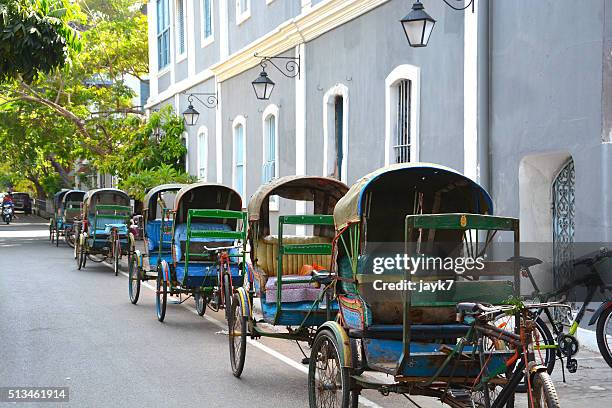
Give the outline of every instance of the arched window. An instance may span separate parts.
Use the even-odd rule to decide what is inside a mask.
[[[263,141],[262,185],[279,176],[279,169],[278,162],[279,158],[278,143],[278,115],[279,109],[277,105],[271,104],[264,111],[262,115]],[[270,210],[278,210],[278,196],[272,196],[270,199]]]
[[[324,138],[323,157],[323,175],[334,177],[343,181],[347,181],[348,157],[348,137],[349,99],[348,88],[342,84],[337,84],[326,92],[323,98]]]
[[[385,104],[386,117],[385,126],[385,164],[402,163],[414,161],[418,161],[420,102],[420,69],[412,65],[405,64],[397,67],[386,77]]]
[[[234,119],[232,126],[233,128],[233,166],[232,170],[233,188],[242,196],[244,204],[246,204],[246,157],[245,153],[246,149],[246,119],[241,115]]]
[[[208,130],[206,126],[202,126],[198,131],[197,144],[197,174],[198,180],[203,181],[207,181],[208,177]]]

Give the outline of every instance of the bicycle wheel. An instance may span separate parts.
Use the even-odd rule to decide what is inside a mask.
[[[65,234],[64,236],[65,240],[69,247],[74,247],[75,243],[75,239],[74,230],[75,229],[69,228],[65,230]]]
[[[196,307],[196,310],[199,316],[204,316],[204,315],[206,311],[206,307],[207,303],[205,298],[201,293],[197,292],[193,294],[195,303]]]
[[[115,236],[114,240],[113,261],[113,267],[115,275],[115,276],[119,276],[118,275],[120,263],[121,249],[121,244],[120,240],[118,236]]]
[[[58,226],[56,226],[55,239],[55,243],[56,247],[59,247],[59,245],[60,231]]]
[[[535,408],[560,408],[560,402],[553,382],[550,376],[547,372],[537,372],[534,376],[532,381],[534,405]]]
[[[231,368],[234,376],[238,378],[240,377],[244,367],[246,351],[247,319],[243,314],[243,309],[238,294],[234,294],[231,304],[231,308],[228,320],[228,325],[230,356]]]
[[[533,342],[535,362],[539,365],[545,366],[549,375],[553,372],[556,360],[557,344],[550,330],[544,321],[538,317],[535,321],[535,332]],[[494,321],[497,326],[509,331],[513,332],[515,323],[514,316],[502,315]],[[527,385],[524,379],[516,386],[516,392],[522,393],[527,391]],[[506,345],[500,344],[504,342],[499,342],[494,347],[498,349],[504,349]]]
[[[350,381],[350,368],[342,367],[340,363],[340,350],[333,333],[329,330],[322,330],[316,337],[311,352],[309,363],[308,381],[309,403],[310,408],[318,408],[337,407],[344,408],[348,407],[351,398]]]
[[[141,277],[139,264],[137,256],[133,256],[129,264],[129,271],[128,288],[130,300],[132,304],[137,304],[139,297],[141,282]]]
[[[599,316],[597,323],[597,327],[596,332],[598,347],[602,355],[609,366],[612,367],[612,304],[610,304],[608,308]]]
[[[231,282],[231,278],[228,271],[224,271],[222,277],[223,275],[223,286],[224,296],[225,318],[229,321],[232,303]]]
[[[167,283],[163,277],[162,268],[159,267],[156,282],[156,310],[158,321],[163,322],[165,317],[167,302]]]

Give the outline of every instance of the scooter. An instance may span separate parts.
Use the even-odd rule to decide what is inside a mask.
[[[3,204],[2,207],[2,218],[4,222],[8,225],[12,220],[14,215],[13,210],[13,206],[9,204]]]

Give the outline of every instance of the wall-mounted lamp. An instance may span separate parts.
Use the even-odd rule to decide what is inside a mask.
[[[256,53],[253,56],[261,58],[260,65],[262,67],[262,71],[260,74],[252,83],[257,99],[262,100],[267,100],[269,99],[275,84],[268,76],[266,69],[268,62],[286,77],[290,78],[299,77],[300,75],[300,56],[294,57],[277,56],[273,57],[261,56]],[[273,60],[285,60],[284,69],[275,64]]]
[[[200,113],[194,108],[193,103],[194,99],[198,101],[207,108],[211,109],[216,108],[218,102],[217,93],[189,93],[187,97],[189,104],[186,110],[182,112],[185,122],[187,126],[192,126],[196,124]],[[201,99],[197,96],[204,96],[207,98]],[[188,94],[184,92],[183,94]]]
[[[407,39],[411,47],[423,47],[427,46],[429,39],[434,27],[436,20],[432,18],[429,14],[425,12],[424,7],[420,0],[416,0],[412,7],[412,10],[403,18],[400,21]],[[474,13],[474,0],[469,0],[466,5],[466,0],[454,0],[458,2],[462,2],[463,6],[459,7],[455,6],[449,2],[451,0],[442,0],[451,8],[460,11],[464,10],[471,6]]]

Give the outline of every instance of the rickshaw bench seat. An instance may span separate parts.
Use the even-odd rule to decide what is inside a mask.
[[[178,260],[182,259],[187,239],[187,224],[185,223],[175,225],[174,242],[175,242],[174,247],[176,255],[176,259]],[[228,224],[208,223],[195,223],[191,222],[191,229],[194,231],[210,230],[219,231],[232,231],[232,228]],[[220,241],[214,238],[192,238],[190,241],[191,244],[196,243],[215,243],[215,246],[231,246],[234,241]],[[192,247],[191,252],[203,251],[193,247]]]
[[[198,287],[203,285],[208,286],[213,286],[218,284],[218,277],[217,264],[212,262],[200,263],[194,263],[190,262],[187,272],[188,274],[186,286],[194,287]],[[233,285],[238,286],[242,286],[242,277],[239,265],[235,263],[230,263],[230,271]],[[179,262],[175,268],[176,280],[182,282],[185,276],[185,262]]]
[[[152,220],[147,223],[146,227],[148,251],[154,251],[159,249],[160,242],[160,234],[161,230],[162,220]],[[170,251],[171,245],[169,241],[171,240],[171,232],[164,234],[164,240],[169,242],[164,242],[162,249]],[[164,225],[168,226],[170,229],[172,226],[172,221],[164,221]]]
[[[277,276],[278,260],[278,235],[269,235],[257,241],[257,266],[269,277]],[[330,264],[331,258],[329,255],[283,255],[283,268],[282,275],[298,275],[303,265],[311,265],[316,264],[327,268]],[[331,243],[332,239],[328,237],[314,236],[293,236],[283,235],[283,244],[302,244]]]
[[[313,301],[305,301],[307,302],[281,303],[281,313],[277,325],[286,326],[297,326],[302,324],[306,316],[313,307]],[[327,321],[327,314],[325,308],[315,307],[314,311],[310,314],[305,323],[306,326],[319,326]],[[262,313],[265,321],[272,324],[277,310],[277,304],[273,303],[261,302]],[[338,303],[334,300],[330,306],[333,317],[338,312]]]
[[[282,277],[281,299],[283,303],[307,302],[308,301],[312,302],[318,299],[321,293],[322,287],[315,287],[314,282],[309,282],[291,283],[292,281],[299,280],[304,280],[305,276],[295,275],[288,275]],[[269,277],[266,283],[266,291],[265,302],[270,303],[275,303],[277,299],[277,277]]]

